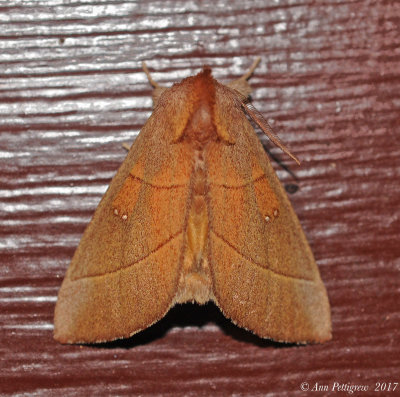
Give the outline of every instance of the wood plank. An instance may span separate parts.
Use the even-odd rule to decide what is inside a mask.
[[[273,1],[156,1],[137,2],[102,0],[61,2],[57,0],[0,1],[0,245],[0,395],[146,395],[197,396],[202,395],[301,396],[301,383],[333,387],[334,383],[369,386],[362,395],[372,395],[376,382],[399,382],[400,350],[399,346],[400,196],[399,92],[400,74],[400,1],[327,0],[323,2],[291,0]],[[303,163],[300,168],[260,135],[283,184],[299,186],[296,192],[289,195],[310,242],[328,290],[332,308],[334,341],[321,345],[297,347],[261,340],[229,323],[213,305],[175,307],[162,321],[131,339],[98,346],[63,346],[52,340],[52,319],[57,292],[67,267],[82,234],[108,184],[126,154],[120,144],[133,141],[151,111],[151,89],[140,66],[144,59],[158,82],[168,85],[198,71],[204,63],[211,66],[216,77],[225,82],[240,76],[258,55],[263,59],[252,80],[254,104]],[[378,395],[398,395],[398,390]]]

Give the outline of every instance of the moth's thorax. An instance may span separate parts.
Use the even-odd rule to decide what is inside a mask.
[[[191,142],[196,149],[201,149],[208,141],[217,139],[217,133],[214,119],[215,99],[216,91],[215,86],[216,82],[212,77],[209,69],[205,69],[200,73],[192,78],[190,86],[190,93],[188,97],[188,105],[191,109],[189,118],[188,118],[184,133],[183,135]]]
[[[212,106],[207,100],[203,100],[198,103],[188,122],[185,133],[188,139],[193,143],[196,148],[201,148],[210,140],[217,139],[216,131],[213,119]]]

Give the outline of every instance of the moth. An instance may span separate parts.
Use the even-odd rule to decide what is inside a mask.
[[[257,65],[257,59],[248,72],[226,86],[214,79],[209,68],[168,88],[160,86],[151,77],[145,65],[144,70],[153,86],[154,110],[135,141],[95,212],[74,255],[59,292],[55,313],[54,338],[63,343],[85,343],[109,341],[129,337],[158,321],[176,304],[187,302],[205,303],[212,300],[231,321],[263,338],[295,343],[322,342],[332,339],[329,301],[310,247],[286,195],[248,118],[252,119],[276,144],[297,161],[275,135],[266,121],[248,102],[251,89],[247,81]]]

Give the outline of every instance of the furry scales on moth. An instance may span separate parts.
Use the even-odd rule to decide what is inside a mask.
[[[55,312],[55,339],[63,343],[98,342],[131,336],[161,319],[174,304],[188,301],[202,303],[214,301],[226,317],[263,338],[299,343],[328,341],[331,337],[331,326],[329,302],[314,259],[298,220],[267,158],[266,154],[244,112],[254,119],[276,144],[290,155],[255,109],[245,103],[251,90],[247,82],[256,65],[257,60],[250,71],[240,79],[225,86],[212,78],[209,68],[167,89],[154,82],[144,67],[150,82],[155,88],[153,96],[155,107],[99,205],[76,251],[60,290]]]

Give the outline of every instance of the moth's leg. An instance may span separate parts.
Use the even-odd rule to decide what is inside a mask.
[[[153,103],[153,107],[154,109],[157,104],[160,96],[167,88],[158,84],[152,77],[149,71],[145,62],[142,62],[142,68],[146,75],[150,84],[152,85],[154,89],[152,95]],[[124,143],[123,142],[122,147],[128,151],[130,150],[131,145]]]
[[[162,86],[155,81],[153,80],[145,62],[142,62],[142,68],[146,75],[150,84],[151,84],[154,89],[153,90],[152,96],[153,102],[153,108],[155,108],[161,95],[167,88],[167,87]]]
[[[122,147],[128,151],[130,150],[131,146],[131,145],[127,143],[123,143],[122,146]]]
[[[237,91],[247,98],[250,94],[252,90],[250,86],[247,81],[251,76],[258,65],[261,59],[262,58],[256,58],[249,70],[238,79],[233,81],[228,84],[229,87]]]
[[[258,65],[260,63],[261,59],[259,56],[258,58],[256,58],[248,71],[248,72],[241,76],[238,80],[243,80],[245,81],[249,79]]]

